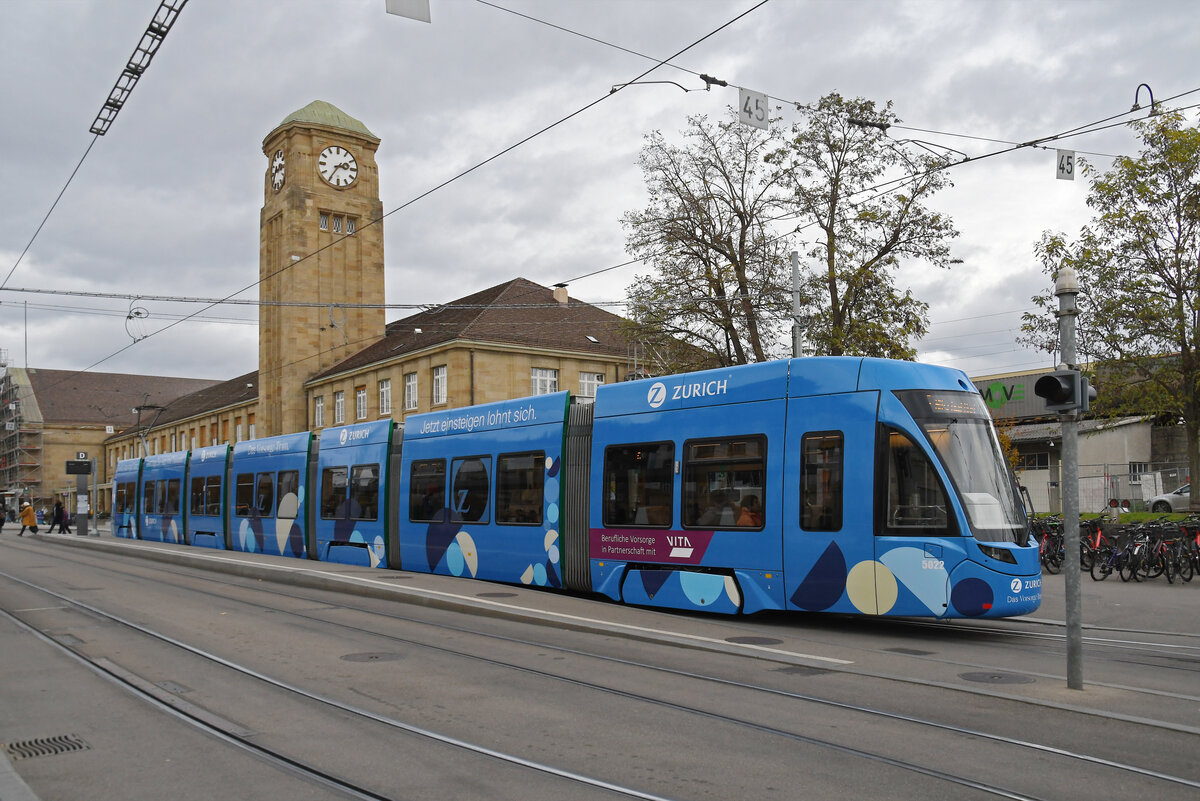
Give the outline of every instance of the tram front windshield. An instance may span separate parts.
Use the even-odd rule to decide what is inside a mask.
[[[963,502],[974,537],[984,542],[1014,542],[1023,546],[1027,541],[1027,525],[1023,508],[1017,501],[1014,486],[983,399],[976,393],[948,391],[913,390],[895,393],[929,438]]]

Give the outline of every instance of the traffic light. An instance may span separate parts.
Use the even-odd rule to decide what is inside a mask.
[[[1046,409],[1053,411],[1072,411],[1085,412],[1090,409],[1090,403],[1096,396],[1096,390],[1090,386],[1089,380],[1079,372],[1074,370],[1058,370],[1041,377],[1036,381],[1034,389],[1035,394],[1046,399]]]

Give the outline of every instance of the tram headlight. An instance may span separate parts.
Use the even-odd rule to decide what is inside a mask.
[[[994,559],[1012,564],[1017,564],[1016,558],[1011,549],[985,545],[980,544],[979,547],[984,555]]]

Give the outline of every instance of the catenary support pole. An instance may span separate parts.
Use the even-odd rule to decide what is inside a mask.
[[[1060,413],[1063,434],[1062,449],[1062,482],[1065,592],[1066,600],[1067,666],[1067,684],[1070,689],[1083,689],[1081,598],[1081,576],[1079,522],[1078,411],[1074,409]],[[1054,291],[1059,300],[1058,318],[1063,369],[1077,370],[1075,330],[1077,312],[1076,299],[1079,290],[1075,270],[1067,264],[1060,268]]]
[[[793,357],[798,357],[802,355],[800,316],[801,311],[799,257],[798,251],[791,251],[790,255],[792,275],[793,321]]]

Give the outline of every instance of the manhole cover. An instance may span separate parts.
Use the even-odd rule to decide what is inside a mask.
[[[506,598],[517,597],[517,593],[507,592],[483,592],[479,593],[478,592],[476,597],[485,598]]]
[[[959,674],[960,678],[971,682],[997,684],[1020,684],[1035,683],[1035,678],[1026,675],[991,671],[983,672],[971,672]]]
[[[378,652],[370,652],[366,653],[357,653],[347,654],[340,657],[343,661],[358,662],[373,662],[396,661],[401,659],[400,655],[392,653]]]
[[[11,742],[3,744],[3,749],[13,761],[17,760],[86,750],[90,749],[90,745],[80,737],[73,734]]]
[[[736,644],[759,645],[775,645],[782,644],[782,640],[774,638],[754,636],[739,636],[735,637],[726,638],[726,642]]]
[[[904,655],[919,656],[929,656],[934,654],[934,652],[922,650],[899,647],[893,648],[886,648],[885,651]]]

